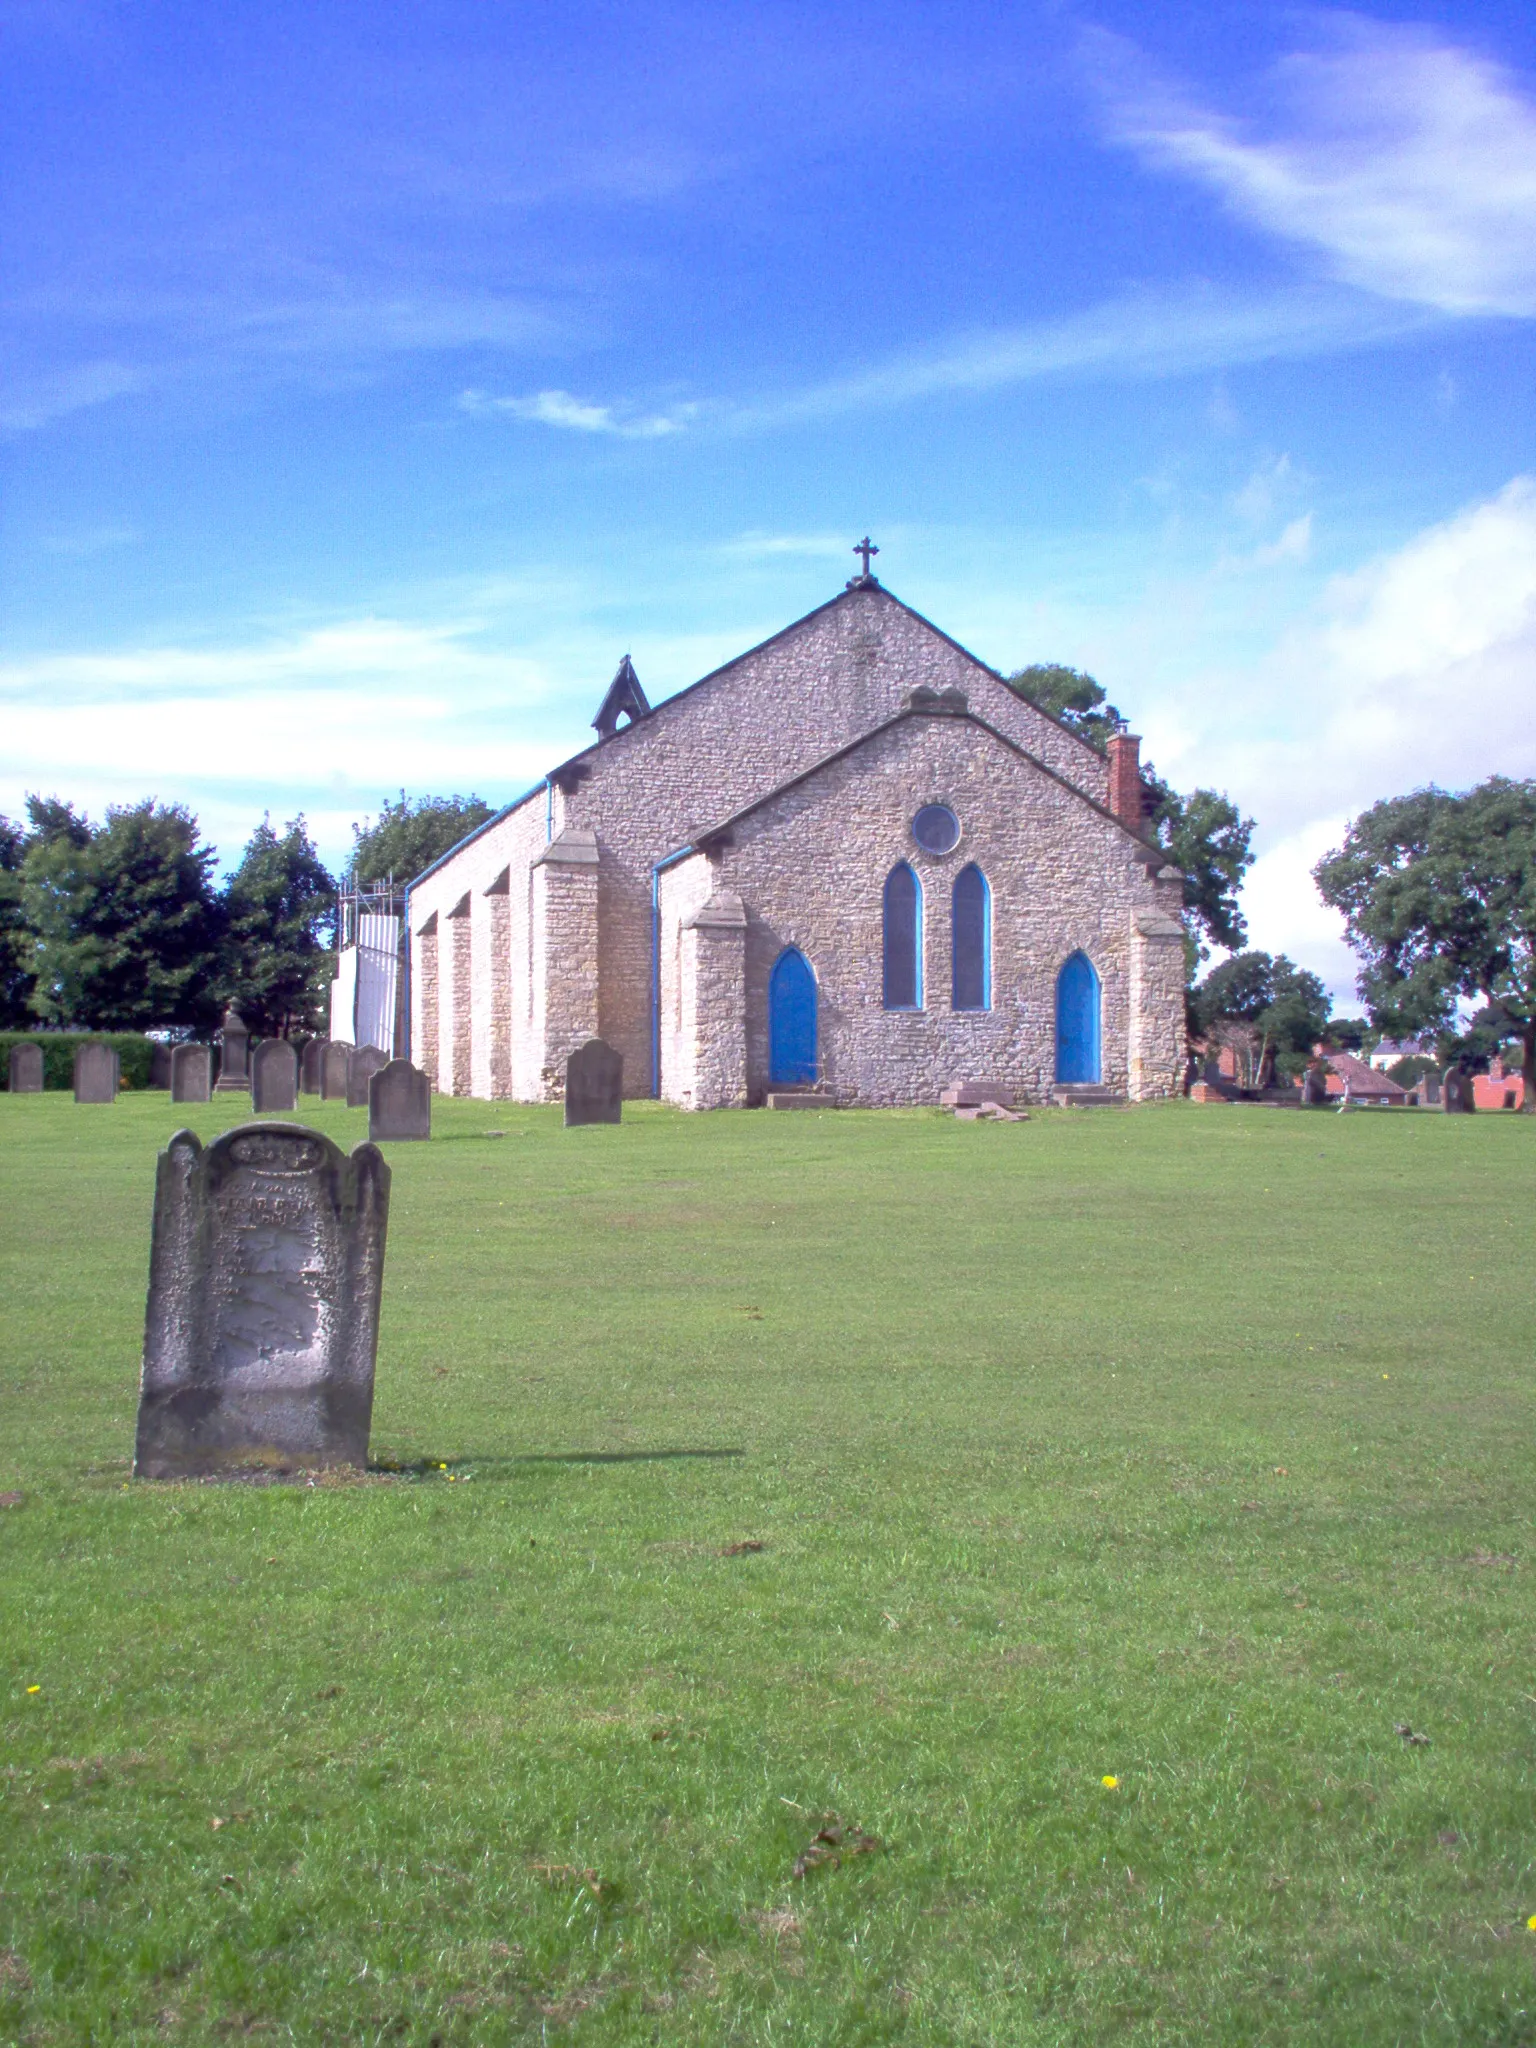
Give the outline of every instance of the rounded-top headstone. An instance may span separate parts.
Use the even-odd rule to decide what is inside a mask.
[[[573,1052],[567,1060],[564,1121],[567,1126],[604,1122],[619,1123],[621,1118],[623,1060],[620,1053],[600,1039],[591,1039]]]
[[[211,1096],[212,1062],[211,1047],[202,1044],[184,1043],[172,1048],[170,1083],[171,1101],[176,1102],[208,1102]]]
[[[425,1140],[430,1138],[431,1092],[429,1076],[405,1059],[395,1059],[380,1067],[369,1079],[369,1140],[374,1143]]]
[[[311,1038],[305,1043],[301,1057],[300,1078],[301,1093],[319,1096],[322,1091],[322,1071],[324,1058],[329,1042],[322,1038]]]
[[[12,1094],[42,1092],[44,1084],[44,1062],[42,1048],[31,1041],[13,1045],[9,1052],[8,1073],[8,1088]]]
[[[1443,1112],[1456,1113],[1473,1113],[1476,1107],[1473,1076],[1456,1063],[1445,1068],[1441,1081],[1441,1107]]]
[[[119,1056],[114,1048],[103,1041],[91,1040],[77,1046],[74,1057],[74,1096],[77,1103],[106,1103],[115,1101],[119,1083]]]
[[[322,1066],[320,1092],[323,1099],[345,1101],[347,1093],[348,1065],[352,1049],[350,1045],[340,1041],[331,1041],[326,1044]]]
[[[352,1049],[348,1065],[346,1100],[349,1107],[366,1107],[369,1102],[369,1084],[373,1075],[388,1063],[388,1056],[375,1046],[363,1045]]]
[[[291,1113],[297,1105],[297,1059],[292,1045],[284,1039],[271,1039],[259,1044],[252,1060],[251,1087],[253,1109],[259,1113]]]
[[[173,1047],[168,1043],[162,1041],[153,1043],[148,1084],[150,1090],[169,1090],[171,1079],[171,1063]]]

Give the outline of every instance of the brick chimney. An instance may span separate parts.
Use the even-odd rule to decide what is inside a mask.
[[[1113,815],[1139,836],[1144,824],[1139,756],[1140,737],[1121,730],[1108,736],[1109,778],[1108,807]]]

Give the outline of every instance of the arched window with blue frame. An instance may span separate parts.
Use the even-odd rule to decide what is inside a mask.
[[[991,1009],[991,890],[981,869],[972,862],[957,874],[952,893],[952,1008],[959,1012]]]
[[[779,955],[769,977],[769,1079],[772,1086],[793,1086],[814,1083],[818,1077],[818,1028],[816,979],[809,962],[800,950],[790,946]]]
[[[883,1006],[889,1010],[913,1010],[922,1008],[922,897],[919,879],[909,864],[902,862],[890,871],[883,890]]]
[[[1056,1041],[1055,1080],[1062,1085],[1098,1085],[1101,1080],[1101,987],[1099,977],[1087,955],[1079,950],[1067,958],[1058,975],[1056,989]]]

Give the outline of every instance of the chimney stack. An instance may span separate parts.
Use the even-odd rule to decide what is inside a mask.
[[[1142,835],[1144,824],[1139,755],[1140,737],[1122,730],[1110,735],[1107,742],[1109,767],[1108,807],[1113,815],[1138,836]]]

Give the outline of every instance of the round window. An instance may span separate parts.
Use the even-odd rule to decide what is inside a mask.
[[[961,830],[959,820],[953,811],[944,805],[931,804],[923,807],[917,812],[912,822],[913,837],[921,848],[932,854],[946,854],[958,844]]]

